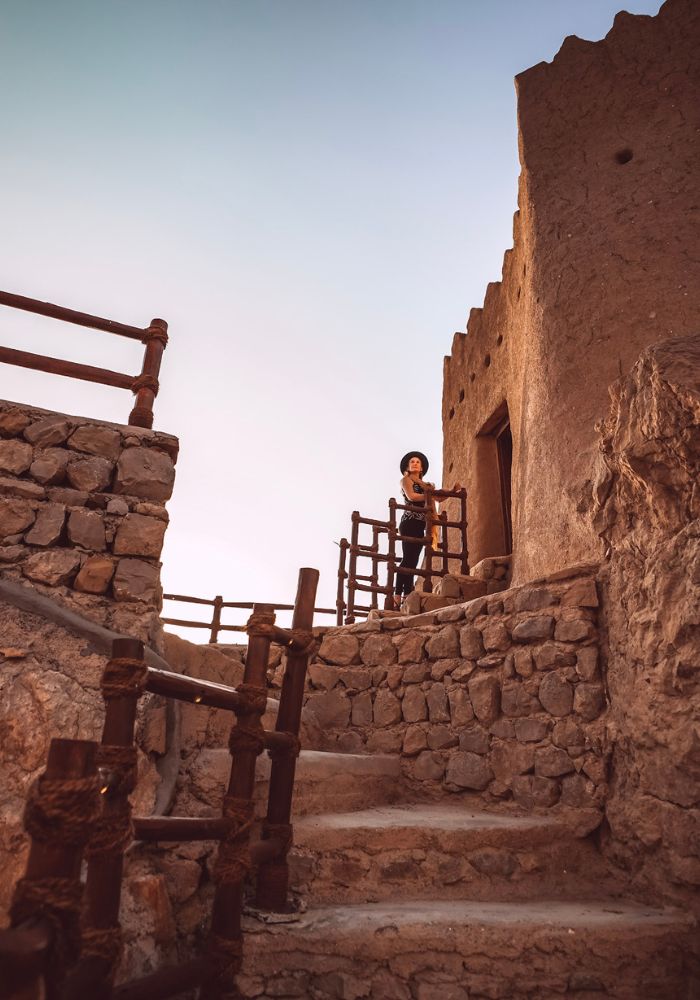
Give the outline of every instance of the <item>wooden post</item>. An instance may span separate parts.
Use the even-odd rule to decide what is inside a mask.
[[[152,320],[144,335],[145,349],[141,374],[135,378],[131,387],[136,396],[135,403],[129,417],[129,424],[148,428],[152,428],[153,422],[153,404],[159,389],[158,377],[163,353],[168,341],[167,322],[161,319],[157,318]]]
[[[218,640],[218,635],[221,623],[221,615],[223,603],[223,598],[221,595],[217,595],[214,600],[214,607],[209,644],[215,644]]]
[[[347,553],[349,544],[347,538],[342,538],[339,544],[340,551],[339,560],[338,580],[336,604],[336,622],[339,627],[343,624],[343,614],[346,606],[344,600],[345,579],[347,578],[347,573],[345,569]]]
[[[287,909],[288,876],[287,854],[292,842],[291,813],[296,764],[296,752],[271,752],[272,759],[267,814],[263,827],[263,839],[279,838],[284,845],[282,852],[273,860],[260,865],[257,883],[257,906],[282,913]],[[275,730],[299,735],[306,673],[310,646],[304,651],[288,653]],[[317,569],[303,568],[300,572],[292,629],[308,634],[310,644],[316,593],[319,576]]]
[[[352,516],[352,522],[350,552],[348,574],[347,597],[347,605],[345,623],[350,624],[354,623],[355,619],[354,611],[355,595],[357,549],[359,538],[359,522],[360,516],[358,511],[353,511]]]
[[[229,833],[220,843],[214,876],[217,882],[208,945],[211,962],[210,973],[200,992],[200,1000],[220,1000],[236,995],[235,978],[240,968],[242,949],[241,917],[244,879],[250,866],[249,842],[254,810],[253,799],[257,758],[264,748],[264,732],[261,721],[267,702],[267,670],[271,637],[275,619],[272,605],[255,604],[248,625],[249,640],[243,682],[236,690],[247,699],[245,707],[236,711],[237,718],[231,732],[229,745],[232,756],[232,765],[228,789],[223,802],[224,817],[229,820]]]
[[[395,606],[393,593],[394,589],[396,572],[396,562],[397,504],[396,499],[392,497],[389,501],[388,555],[387,570],[387,595],[385,601],[385,609],[389,609],[393,610]]]
[[[467,493],[465,488],[460,489],[460,516],[461,526],[460,530],[461,538],[461,573],[467,576],[469,572],[468,553],[467,530]]]
[[[423,589],[425,593],[432,593],[433,589],[432,582],[432,562],[433,554],[432,533],[434,517],[433,514],[433,492],[431,488],[427,486],[425,496],[425,568],[426,572]]]
[[[50,745],[46,769],[30,794],[25,815],[25,825],[32,838],[25,876],[16,886],[11,907],[11,929],[0,933],[0,989],[3,997],[45,996],[49,1000],[56,1000],[62,993],[62,985],[69,967],[78,958],[81,897],[80,871],[83,851],[98,809],[98,788],[95,770],[95,742],[53,739]],[[84,819],[83,830],[68,814],[75,814],[76,805],[80,805]]]
[[[374,587],[378,587],[378,561],[377,556],[379,544],[379,530],[376,525],[372,527],[371,565],[372,566],[369,582]],[[378,609],[377,590],[371,591],[371,599],[370,604],[372,609]]]
[[[448,542],[447,511],[442,511],[439,516],[441,524],[442,556],[442,574],[445,575],[449,573],[449,564],[448,557],[449,547]]]
[[[134,730],[138,699],[146,685],[148,670],[144,661],[144,644],[135,638],[121,638],[112,643],[112,656],[103,673],[102,690],[105,701],[105,718],[101,744],[96,755],[102,796],[102,817],[98,822],[88,848],[85,925],[81,962],[66,987],[65,1000],[81,1000],[88,995],[93,1000],[102,1000],[111,996],[112,982],[121,954],[121,932],[119,918],[124,852],[132,839],[130,795],[136,781],[136,749],[134,745]]]

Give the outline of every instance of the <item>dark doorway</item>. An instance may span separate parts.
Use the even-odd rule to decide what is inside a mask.
[[[503,519],[505,549],[503,553],[508,554],[512,552],[512,521],[511,498],[511,482],[513,442],[509,419],[507,418],[495,433],[497,450]]]

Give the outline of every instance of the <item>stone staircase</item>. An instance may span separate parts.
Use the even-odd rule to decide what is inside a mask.
[[[697,930],[693,920],[680,912],[653,908],[624,898],[619,878],[607,870],[585,827],[554,818],[510,811],[482,812],[463,803],[405,801],[394,757],[351,755],[306,751],[300,757],[293,855],[289,858],[293,885],[308,909],[285,924],[268,924],[247,917],[242,996],[254,998],[307,997],[317,1000],[394,1000],[548,1000],[552,998],[643,1000],[692,1000],[694,995],[685,959]]]

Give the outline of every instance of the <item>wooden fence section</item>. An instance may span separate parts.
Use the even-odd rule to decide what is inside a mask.
[[[163,600],[180,602],[203,606],[209,606],[213,608],[212,619],[206,622],[173,618],[161,618],[162,623],[190,628],[209,629],[210,633],[208,644],[214,644],[218,642],[219,632],[246,632],[247,625],[238,625],[222,624],[221,619],[223,609],[252,610],[255,606],[253,602],[234,602],[224,601],[222,596],[218,595],[212,599],[208,599],[182,595],[170,594],[163,594]],[[284,604],[272,604],[268,606],[275,611],[294,611],[294,605]],[[314,614],[321,614],[336,615],[336,608],[314,608]]]
[[[146,666],[143,643],[133,639],[116,639],[102,678],[105,718],[101,745],[71,741],[53,741],[47,770],[27,808],[26,827],[33,841],[26,876],[15,889],[11,928],[0,932],[0,1000],[22,1000],[45,993],[47,1000],[159,1000],[199,987],[199,1000],[222,1000],[235,995],[242,954],[243,883],[252,868],[256,869],[256,904],[265,910],[286,911],[288,878],[287,856],[292,843],[291,812],[305,676],[313,642],[312,629],[318,570],[301,569],[291,631],[276,627],[272,606],[256,603],[247,626],[249,640],[243,682],[235,688]],[[219,845],[215,871],[216,887],[208,939],[201,955],[115,988],[112,984],[122,951],[119,911],[125,850],[132,841],[185,841],[218,839]],[[132,817],[129,796],[135,787],[137,757],[134,732],[138,699],[146,692],[234,712],[235,720],[230,733],[231,771],[220,817]],[[288,650],[275,732],[265,731],[260,720],[266,709],[268,652],[271,642],[282,643]],[[254,820],[253,800],[256,759],[267,748],[272,758],[267,812],[258,841],[250,843]],[[89,858],[84,895],[79,879],[83,848]]]
[[[159,376],[162,356],[168,341],[167,323],[161,319],[152,319],[148,327],[143,329],[22,296],[0,291],[0,304],[13,308],[53,318],[70,323],[99,330],[142,342],[145,348],[141,372],[133,376],[97,367],[0,346],[0,362],[129,390],[136,395],[136,399],[128,420],[128,424],[149,428],[153,426],[153,404],[159,389]]]
[[[356,615],[364,616],[379,608],[379,595],[384,595],[384,609],[394,608],[394,590],[396,575],[400,573],[423,577],[423,591],[432,593],[434,579],[449,574],[449,560],[459,560],[460,572],[465,575],[469,572],[467,541],[467,497],[465,488],[450,490],[435,490],[427,487],[425,505],[399,504],[394,497],[389,500],[389,518],[385,521],[363,517],[358,511],[353,511],[350,541],[343,537],[339,544],[340,548],[336,610],[337,625],[354,623]],[[424,546],[425,552],[422,568],[408,569],[400,566],[396,548],[396,542],[407,542]],[[401,534],[397,511],[414,511],[425,515],[425,534],[422,539]],[[459,499],[460,515],[456,520],[449,520],[446,512],[436,513],[435,503],[450,498]],[[449,549],[449,529],[456,529],[459,533],[459,547],[455,552]],[[360,526],[371,527],[372,539],[371,544],[360,544]],[[372,566],[369,573],[358,573],[357,562],[359,558],[369,559]],[[370,594],[369,604],[357,604],[357,592]],[[382,551],[382,542],[386,537],[386,547]]]

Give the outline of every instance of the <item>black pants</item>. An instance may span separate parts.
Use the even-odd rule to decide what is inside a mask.
[[[403,555],[400,566],[412,569],[416,568],[424,546],[420,543],[402,542]],[[425,535],[425,521],[417,518],[409,518],[403,517],[399,526],[400,534],[414,536],[412,537],[423,539]],[[396,595],[408,595],[414,590],[414,578],[412,574],[402,573],[397,573],[395,591]]]

